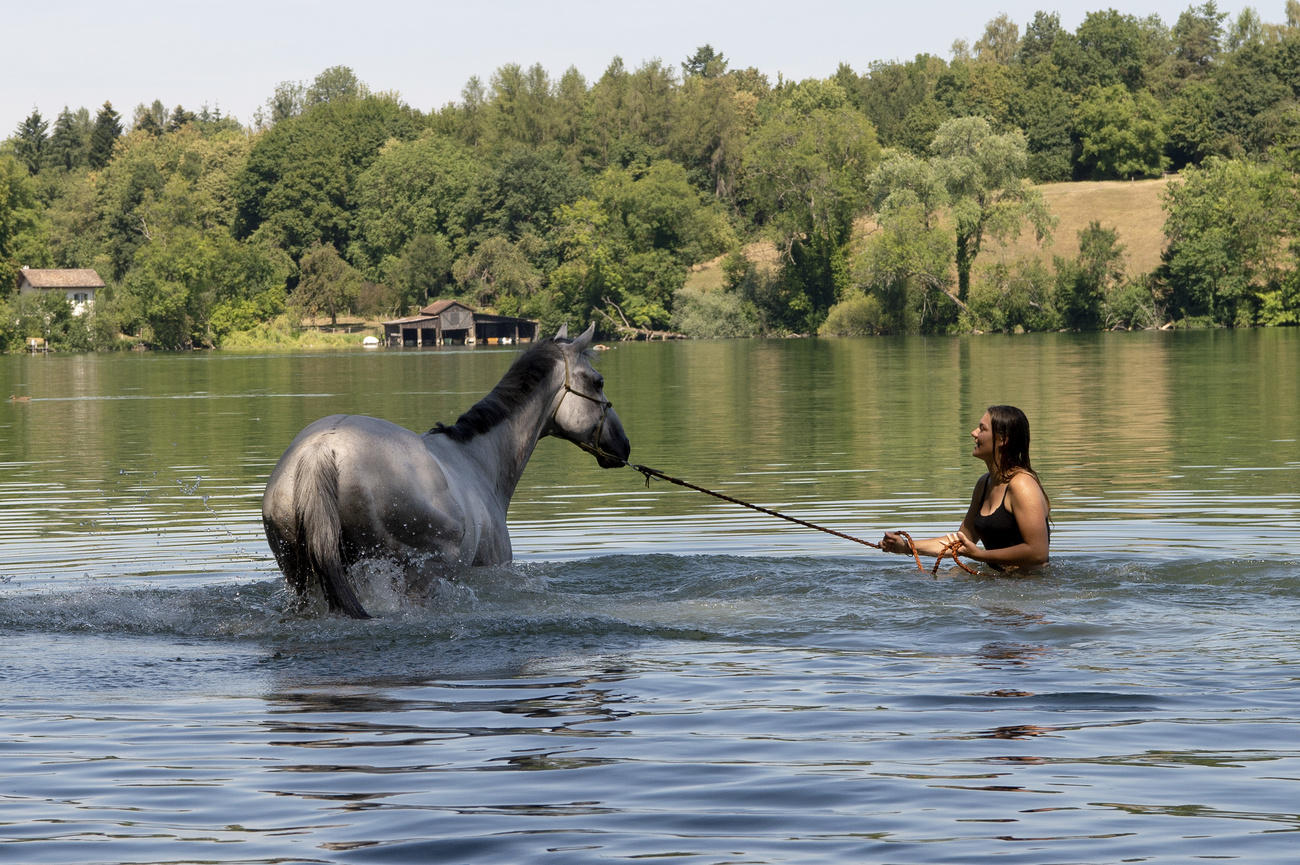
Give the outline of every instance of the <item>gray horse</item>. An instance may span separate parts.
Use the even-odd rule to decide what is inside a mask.
[[[457,566],[507,563],[513,555],[505,516],[516,485],[541,436],[556,435],[591,450],[604,469],[624,465],[631,446],[603,389],[603,378],[592,366],[586,354],[595,326],[569,341],[566,328],[528,348],[513,364],[492,391],[450,426],[439,424],[422,436],[379,418],[335,414],[312,423],[295,438],[271,474],[263,499],[263,522],[272,551],[291,588],[304,600],[322,591],[329,608],[361,619],[368,616],[348,579],[348,567],[363,559],[386,558],[408,568],[408,580],[452,573]]]

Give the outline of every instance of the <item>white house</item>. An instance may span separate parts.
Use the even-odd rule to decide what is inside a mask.
[[[20,272],[18,284],[20,294],[44,293],[56,292],[63,294],[72,306],[74,315],[80,315],[93,306],[96,291],[104,288],[105,284],[94,269],[36,269],[25,267]]]

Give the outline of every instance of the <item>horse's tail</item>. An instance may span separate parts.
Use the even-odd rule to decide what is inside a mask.
[[[342,551],[342,537],[338,493],[338,468],[332,448],[319,446],[309,448],[299,461],[294,487],[293,504],[298,538],[311,572],[318,575],[330,610],[340,610],[355,618],[370,618],[353,591],[346,577]]]

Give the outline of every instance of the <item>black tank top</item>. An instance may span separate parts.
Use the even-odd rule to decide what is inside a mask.
[[[1005,506],[1006,489],[1004,489],[1002,499],[995,510],[987,516],[982,514],[983,501],[989,480],[989,476],[985,475],[983,481],[985,487],[981,490],[980,505],[972,519],[973,526],[978,533],[985,549],[992,550],[1005,548],[1024,543],[1024,539],[1015,517]]]

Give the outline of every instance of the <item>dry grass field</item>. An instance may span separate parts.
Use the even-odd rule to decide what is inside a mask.
[[[1149,273],[1159,265],[1164,242],[1163,230],[1165,215],[1162,205],[1162,193],[1170,182],[1178,182],[1173,176],[1153,180],[1056,183],[1038,186],[1051,212],[1058,220],[1051,239],[1041,247],[1036,246],[1031,230],[1023,232],[1020,237],[1003,246],[995,242],[986,244],[977,265],[986,264],[1000,255],[1011,259],[1041,256],[1049,265],[1054,255],[1073,259],[1078,251],[1078,233],[1096,219],[1103,228],[1117,230],[1119,244],[1123,246],[1129,277],[1136,277]]]
[[[1022,258],[1041,258],[1050,268],[1054,255],[1073,260],[1078,251],[1078,233],[1096,219],[1103,228],[1115,230],[1123,250],[1128,274],[1132,279],[1147,274],[1159,265],[1164,242],[1163,230],[1165,215],[1162,205],[1162,193],[1170,182],[1177,182],[1176,175],[1155,180],[1084,182],[1045,184],[1038,187],[1057,222],[1051,238],[1041,246],[1036,245],[1032,231],[1028,229],[1005,245],[988,240],[976,264],[976,280],[980,268],[1002,257],[1010,261]],[[722,287],[723,277],[720,257],[694,266],[686,283],[697,290],[716,290]],[[746,247],[745,254],[761,268],[770,268],[776,265],[777,251],[770,243],[754,243]],[[873,225],[869,220],[862,220],[860,231],[869,231]]]

